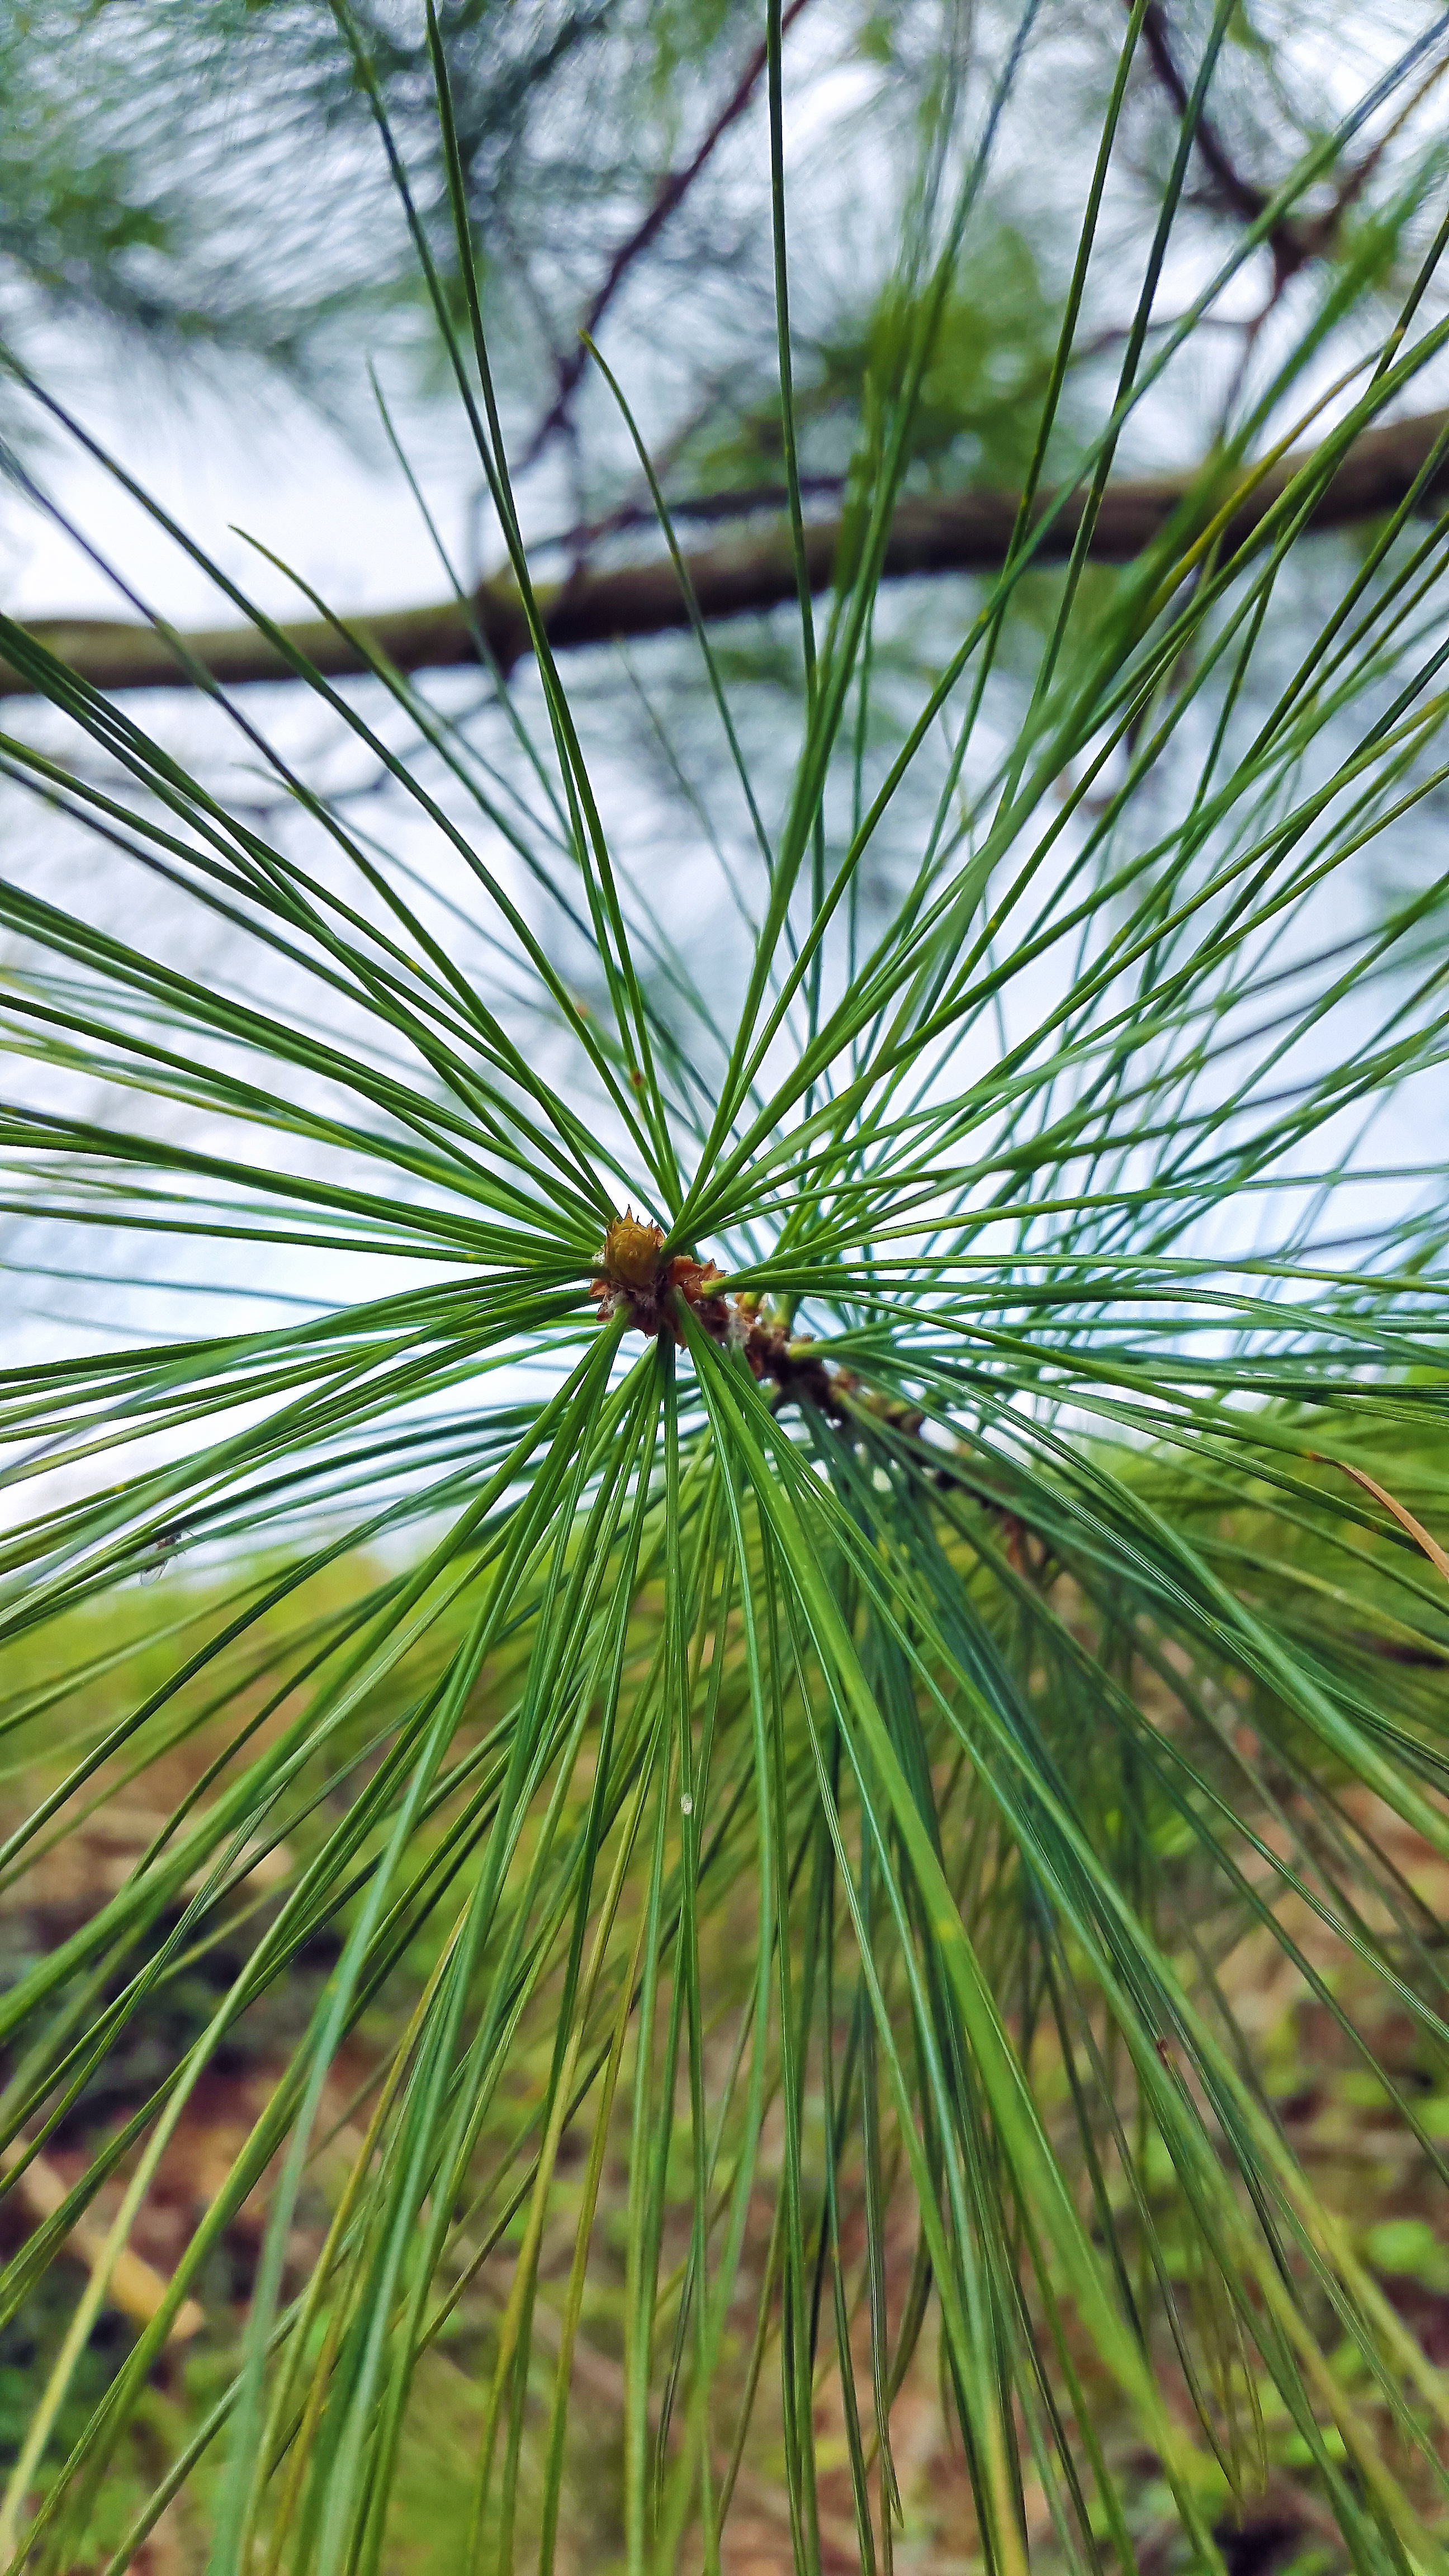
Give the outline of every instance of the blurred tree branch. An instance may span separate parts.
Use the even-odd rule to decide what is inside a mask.
[[[1213,120],[1205,112],[1198,117],[1192,141],[1212,183],[1212,195],[1218,207],[1247,225],[1258,221],[1270,203],[1270,194],[1242,174]],[[1175,58],[1166,12],[1160,0],[1151,0],[1143,19],[1143,44],[1153,73],[1181,119],[1188,113],[1190,91]],[[1327,245],[1322,227],[1305,228],[1286,217],[1271,229],[1268,240],[1273,259],[1276,287]]]
[[[348,620],[306,620],[279,629],[281,644],[251,626],[194,631],[171,640],[159,629],[116,621],[50,619],[31,622],[25,630],[93,686],[108,691],[192,684],[188,661],[226,685],[286,680],[303,660],[330,678],[364,673],[379,658],[402,672],[476,664],[485,650],[505,672],[531,650],[523,608],[511,583],[485,580],[467,606],[451,600]],[[669,559],[579,572],[537,593],[550,641],[557,651],[687,628],[691,612]],[[883,571],[889,580],[996,571],[1007,557],[1018,508],[1015,495],[979,490],[955,496],[908,497],[897,510]],[[1404,499],[1447,425],[1449,414],[1435,411],[1367,431],[1349,448],[1312,514],[1316,528],[1343,527],[1380,517]],[[755,536],[684,557],[699,612],[709,622],[768,611],[796,595],[788,523],[775,513]],[[1205,487],[1199,469],[1184,475],[1121,479],[1107,488],[1089,548],[1097,561],[1130,563],[1160,534],[1176,510]],[[1223,531],[1224,548],[1242,545],[1314,452],[1296,450],[1255,483]],[[811,586],[823,590],[832,578],[842,521],[833,516],[808,523],[805,536]],[[1081,500],[1067,497],[1039,542],[1034,561],[1046,565],[1066,559],[1079,526]],[[25,674],[0,662],[0,696],[33,693]],[[1037,503],[1038,520],[1056,505],[1049,491]],[[1447,464],[1430,487],[1437,492],[1449,478]]]
[[[555,398],[528,440],[515,468],[520,474],[534,463],[553,435],[568,426],[570,407],[587,363],[586,339],[593,339],[618,290],[635,264],[650,248],[712,158],[721,140],[749,107],[767,63],[767,45],[762,41],[754,50],[732,92],[719,109],[689,160],[662,176],[647,212],[614,251],[603,279],[590,302],[573,349],[560,361]],[[781,31],[784,36],[809,2],[792,0],[782,13]]]
[[[1275,303],[1287,282],[1312,260],[1332,254],[1344,218],[1362,196],[1389,143],[1449,67],[1449,55],[1436,60],[1377,142],[1343,174],[1328,206],[1315,216],[1281,218],[1267,234],[1274,272],[1272,299]],[[1218,209],[1249,226],[1260,219],[1272,201],[1273,191],[1261,187],[1242,172],[1215,122],[1204,113],[1198,119],[1192,139],[1210,179],[1212,200]],[[1187,114],[1191,93],[1176,60],[1166,10],[1161,0],[1151,0],[1143,19],[1143,47],[1156,79],[1181,119]]]

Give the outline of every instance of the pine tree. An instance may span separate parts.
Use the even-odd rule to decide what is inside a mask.
[[[780,491],[794,597],[759,629],[704,617],[620,674],[555,651],[511,454],[533,455],[517,340],[498,391],[480,201],[479,65],[501,80],[485,11],[400,36],[339,6],[331,49],[307,12],[221,33],[237,64],[314,66],[296,118],[365,107],[495,520],[527,649],[432,682],[353,635],[367,677],[338,686],[294,631],[219,588],[299,687],[274,701],[218,685],[201,650],[167,637],[213,728],[196,758],[36,632],[0,619],[17,713],[0,766],[43,837],[5,879],[6,1210],[14,1275],[87,1282],[99,1330],[6,1370],[7,1903],[139,1808],[145,1831],[0,1998],[9,2239],[0,2320],[62,2309],[0,2508],[0,2563],[122,2571],[178,2510],[215,2570],[731,2565],[741,2513],[768,2493],[795,2566],[886,2568],[927,2516],[899,2423],[933,2378],[973,2524],[947,2535],[956,2563],[1209,2566],[1288,2470],[1287,2532],[1368,2571],[1437,2564],[1446,2395],[1373,2229],[1407,2223],[1394,2190],[1346,2197],[1282,2084],[1285,2022],[1373,2094],[1381,2163],[1444,2181],[1445,1198],[1442,1153],[1443,465],[1437,23],[1397,29],[1327,116],[1283,103],[1296,56],[1227,4],[1188,31],[1139,0],[1115,30],[1061,277],[1008,215],[1045,91],[1102,40],[1037,8],[920,40],[892,266],[836,336],[797,336],[785,15],[721,14],[709,47],[755,42],[775,371],[672,437],[597,334],[547,404],[585,407],[615,511],[647,498],[670,566],[685,561],[670,501]],[[215,2068],[249,2064],[249,2114],[161,2270],[133,2252]],[[1017,496],[993,566],[919,592],[892,579],[910,512],[1007,480]],[[1123,560],[1102,542],[1162,427],[1214,386],[1213,435]],[[1402,418],[1429,423],[1390,509],[1352,480]],[[510,19],[533,98],[564,72],[536,51],[555,19]],[[907,10],[850,38],[893,62],[918,31]],[[225,2263],[248,2244],[245,2317],[230,2329]],[[95,2328],[113,2304],[136,2330],[101,2368]]]

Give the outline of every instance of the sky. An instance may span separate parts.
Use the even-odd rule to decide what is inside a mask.
[[[243,384],[238,395],[201,385],[164,407],[152,391],[137,409],[123,403],[119,384],[96,383],[81,411],[86,424],[217,562],[271,613],[298,614],[298,593],[236,530],[254,534],[342,610],[371,610],[430,597],[442,584],[415,503],[379,439],[348,438],[288,390]],[[173,622],[221,622],[233,615],[207,578],[102,468],[56,434],[33,462],[36,476],[67,518],[109,556],[158,611]],[[103,572],[56,522],[7,495],[0,520],[7,605],[12,615],[128,616],[131,612]],[[446,538],[465,550],[470,494],[478,478],[450,417],[424,414],[409,438]]]

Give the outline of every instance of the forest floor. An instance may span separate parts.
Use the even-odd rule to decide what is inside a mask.
[[[1299,2161],[1435,2370],[1449,2368],[1449,2201],[1433,2160],[1398,2116],[1344,2026],[1355,2025],[1416,2109],[1428,2141],[1449,2147],[1449,2094],[1430,2090],[1411,2019],[1306,1910],[1288,1927],[1329,1997],[1315,1996],[1264,1925],[1216,1961],[1216,1975]],[[246,2015],[191,2095],[143,2204],[49,2448],[51,2471],[148,2317],[277,2080],[335,1961],[336,1943],[322,1942]],[[478,2427],[513,2257],[507,2236],[464,2285],[447,2328],[422,2364],[388,2533],[387,2576],[443,2576],[461,2561]],[[215,1740],[204,1726],[127,1781],[119,1760],[86,1793],[90,1808],[0,1892],[5,1983],[62,1941],[122,1884],[175,1804],[195,1787]],[[240,2341],[266,2213],[265,2182],[234,2221],[198,2282],[109,2478],[76,2576],[103,2569],[145,2493],[225,2386]],[[117,2047],[0,2203],[0,2260],[13,2258],[208,2019],[245,1955],[256,1912],[136,2015]],[[627,2142],[616,2118],[596,2219],[594,2275],[574,2357],[572,2445],[557,2566],[604,2576],[622,2564],[622,2311]],[[961,2443],[945,2429],[936,2341],[929,2320],[890,2416],[903,2519],[893,2554],[898,2576],[951,2576],[981,2567]],[[1306,2471],[1307,2447],[1272,2391],[1258,2390],[1249,2504],[1218,2527],[1229,2576],[1334,2575],[1345,2553]],[[0,2464],[10,2465],[123,2186],[116,2175],[0,2335]],[[373,2012],[334,2065],[288,2262],[299,2279],[315,2254],[359,2142],[370,2075],[418,1987],[405,1973],[395,2002]],[[795,2562],[770,2348],[724,2542],[726,2576],[784,2576]],[[1187,2551],[1160,2464],[1140,2443],[1085,2340],[1075,2355],[1102,2444],[1126,2491],[1140,2576],[1176,2576]],[[582,2120],[560,2154],[557,2215],[544,2240],[536,2324],[540,2398],[525,2442],[542,2448],[587,2128]],[[819,2559],[826,2576],[861,2568],[834,2355],[818,2376]],[[153,2576],[201,2576],[211,2472],[204,2470],[167,2510],[131,2563]],[[1439,1922],[1449,1921],[1449,1867],[1399,1822],[1361,1801],[1364,1825]],[[720,2046],[749,1950],[749,1912],[729,1903],[706,1917],[705,1992],[717,1998]],[[2,1786],[7,1826],[57,1772],[57,1752],[25,1741]],[[888,2235],[889,2304],[903,2304],[917,2246],[908,2194],[898,2193]],[[521,2052],[515,2083],[484,2138],[480,2163],[543,2085],[542,2043]],[[747,2289],[762,2278],[776,2176],[766,2144],[743,2269]],[[1029,2480],[1023,2503],[1034,2565],[1057,2558],[1046,2499]],[[293,1864],[286,1847],[259,1857],[247,1894],[262,1914]],[[1354,2387],[1400,2476],[1408,2473],[1391,2415],[1359,2379]],[[858,2201],[843,2207],[845,2267],[863,2276],[863,2213]],[[107,1696],[100,1681],[81,1694],[78,1742]],[[1189,2413],[1186,2390],[1165,2373],[1169,2401]]]

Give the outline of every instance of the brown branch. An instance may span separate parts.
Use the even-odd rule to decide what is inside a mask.
[[[1327,208],[1316,216],[1281,217],[1269,230],[1268,243],[1274,263],[1274,301],[1297,270],[1332,250],[1342,222],[1364,192],[1387,148],[1449,67],[1449,56],[1432,65],[1387,129],[1363,158],[1343,175]],[[1218,206],[1248,226],[1260,219],[1271,202],[1271,194],[1241,174],[1214,123],[1202,113],[1192,140],[1212,180]],[[1175,60],[1163,0],[1151,0],[1143,19],[1143,42],[1155,76],[1182,119],[1187,113],[1190,93]]]
[[[315,619],[284,628],[288,647],[330,678],[361,674],[370,667],[359,638],[401,672],[475,664],[474,625],[505,672],[531,649],[517,591],[496,579],[482,584],[468,613],[453,601],[369,615],[345,629]],[[558,651],[687,628],[690,612],[671,562],[664,560],[579,574],[538,596],[551,646]],[[883,576],[889,580],[997,571],[1006,558],[1018,510],[1014,495],[984,491],[951,497],[906,499],[899,505],[886,551]],[[1404,499],[1449,421],[1440,411],[1367,431],[1351,446],[1317,503],[1312,525],[1331,529],[1381,517]],[[32,622],[27,631],[92,685],[107,691],[187,685],[188,675],[162,633],[122,622],[56,619]],[[776,516],[749,540],[696,551],[684,559],[700,613],[710,622],[769,610],[797,596],[788,523]],[[1090,552],[1097,560],[1128,563],[1150,545],[1185,501],[1195,500],[1204,521],[1222,495],[1197,473],[1109,483],[1092,535]],[[224,685],[283,680],[296,675],[286,653],[253,628],[231,627],[185,634],[183,649]],[[1227,550],[1246,543],[1312,451],[1287,456],[1250,491],[1222,532]],[[825,590],[833,576],[842,523],[833,517],[806,526],[810,584]],[[1079,524],[1082,498],[1073,493],[1043,534],[1034,560],[1047,565],[1067,557]],[[32,682],[0,660],[0,696],[35,694]],[[1449,487],[1448,460],[1432,478],[1435,494]],[[1037,503],[1038,519],[1055,504],[1046,492]]]
[[[593,338],[618,289],[635,261],[650,247],[712,157],[723,137],[749,106],[768,59],[767,43],[762,42],[751,56],[733,92],[720,109],[690,160],[661,179],[646,215],[614,252],[603,280],[587,310],[576,348],[559,363],[556,399],[531,436],[514,470],[521,473],[534,463],[551,436],[566,424],[569,408],[587,362],[586,338]],[[781,17],[782,38],[807,4],[807,0],[790,0]]]
[[[1255,224],[1270,202],[1265,193],[1242,174],[1206,112],[1195,124],[1194,143],[1228,213],[1236,215],[1240,224]],[[1142,16],[1142,42],[1147,48],[1147,59],[1181,119],[1189,109],[1189,87],[1177,67],[1166,11],[1158,0],[1152,0]],[[1285,257],[1297,269],[1305,255],[1291,231],[1279,248],[1279,232],[1273,232],[1274,260]]]
[[[1358,181],[1352,172],[1332,206],[1314,222],[1296,225],[1286,213],[1269,230],[1269,249],[1274,257],[1274,301],[1297,271],[1324,256]],[[1195,124],[1194,143],[1214,185],[1214,195],[1225,214],[1235,214],[1241,224],[1255,224],[1271,202],[1268,191],[1244,176],[1206,112]],[[1142,36],[1153,71],[1181,117],[1189,110],[1189,86],[1178,71],[1166,15],[1158,0],[1151,0],[1142,22]]]
[[[789,497],[787,485],[782,483],[730,486],[669,500],[669,515],[676,525],[685,521],[718,523],[786,510]],[[654,501],[626,501],[597,519],[581,521],[533,544],[532,552],[555,551],[577,559],[604,540],[644,528],[657,530],[660,518]],[[850,479],[845,471],[829,473],[802,473],[797,480],[803,500],[840,499]]]

